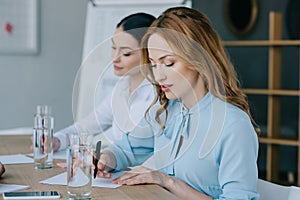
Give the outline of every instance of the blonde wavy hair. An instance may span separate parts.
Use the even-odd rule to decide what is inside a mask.
[[[257,126],[251,115],[249,108],[247,97],[240,88],[235,70],[223,47],[221,40],[208,18],[202,13],[190,8],[182,7],[176,7],[168,9],[159,16],[152,24],[143,38],[141,45],[143,49],[142,52],[142,61],[143,63],[142,72],[153,85],[155,86],[157,93],[156,97],[153,103],[146,112],[147,115],[152,106],[159,100],[161,106],[156,112],[155,120],[159,123],[162,129],[164,129],[168,113],[167,110],[168,100],[161,88],[155,81],[148,55],[147,46],[148,40],[150,36],[156,33],[163,37],[174,51],[179,54],[180,58],[184,58],[185,62],[189,68],[196,71],[205,81],[208,91],[217,97],[236,106],[246,112],[255,126]],[[163,113],[165,113],[164,119],[160,119]]]

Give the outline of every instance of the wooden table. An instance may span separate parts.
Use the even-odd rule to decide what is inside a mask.
[[[34,169],[34,164],[27,164],[7,165],[5,166],[6,170],[5,174],[0,179],[0,183],[5,184],[13,184],[28,185],[31,187],[25,191],[46,191],[55,190],[61,193],[61,199],[67,199],[67,187],[58,185],[49,185],[38,183],[41,181],[49,178],[61,173],[65,171],[65,169],[62,169],[56,166],[55,162],[59,162],[59,160],[54,160],[54,167],[51,169],[42,170],[38,170]],[[157,199],[162,200],[166,199],[167,200],[178,199],[172,194],[163,188],[157,185],[139,185],[135,186],[122,186],[118,188],[114,189],[93,187],[92,192],[92,199],[111,200],[132,200],[136,199],[151,200],[155,200]],[[0,155],[5,155],[21,153],[22,154],[26,154],[31,153],[29,147],[31,143],[30,136],[26,135],[10,136],[5,136],[1,135],[0,138]],[[0,199],[4,199],[1,194]]]

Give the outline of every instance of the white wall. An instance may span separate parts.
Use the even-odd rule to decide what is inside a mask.
[[[72,93],[74,80],[81,63],[82,47],[84,35],[85,21],[87,0],[38,0],[40,4],[40,50],[38,55],[8,55],[0,54],[0,129],[5,129],[33,125],[33,116],[37,104],[47,104],[51,105],[56,122],[55,131],[73,122],[72,109]]]

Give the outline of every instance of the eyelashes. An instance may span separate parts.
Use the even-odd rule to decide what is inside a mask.
[[[161,65],[167,67],[171,67],[175,64],[174,63],[170,63],[168,64],[163,64]],[[157,64],[151,64],[149,65],[153,68],[157,67]]]
[[[168,63],[170,64],[165,64],[166,67],[170,67],[174,65],[174,63]]]
[[[131,55],[131,53],[123,53],[122,55],[127,57]]]
[[[127,57],[133,54],[130,52],[123,52],[121,51],[119,55],[123,55],[123,56]],[[114,46],[111,47],[113,51],[116,51],[118,49]]]

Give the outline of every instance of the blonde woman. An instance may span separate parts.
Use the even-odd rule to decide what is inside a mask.
[[[155,120],[161,131],[155,134],[154,156],[152,168],[139,167],[118,178],[113,182],[125,185],[143,184],[147,183],[160,185],[176,195],[181,199],[200,199],[204,200],[219,199],[259,199],[256,187],[258,178],[257,166],[258,140],[254,125],[249,109],[246,97],[239,87],[235,71],[223,48],[220,38],[205,15],[193,9],[183,7],[169,8],[153,22],[151,27],[145,35],[142,42],[144,49],[143,54],[144,70],[146,75],[156,88],[157,94],[156,100],[148,111],[148,121],[155,126]],[[119,160],[120,156],[117,151],[112,151],[114,158]],[[100,161],[98,165],[100,172],[102,166]],[[104,163],[109,157],[102,157]],[[113,167],[118,168],[117,164]]]

